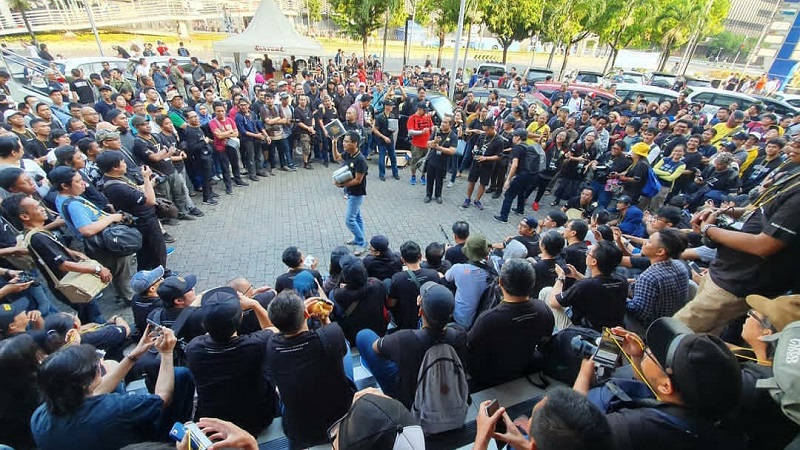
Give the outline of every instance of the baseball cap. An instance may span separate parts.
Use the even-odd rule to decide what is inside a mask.
[[[484,120],[482,124],[483,127],[488,127],[493,128],[495,125],[495,123],[493,119],[492,118],[488,118]]]
[[[624,203],[630,205],[632,202],[632,200],[630,196],[626,195],[622,195],[617,198],[617,203]]]
[[[143,125],[149,122],[147,120],[146,118],[141,116],[135,115],[131,120],[131,125],[135,127]],[[149,107],[148,105],[148,109],[149,111]]]
[[[202,324],[208,332],[230,326],[237,319],[241,317],[242,311],[239,299],[238,294],[232,287],[224,286],[208,290],[202,295],[201,306],[201,310],[203,314]]]
[[[537,228],[538,224],[538,222],[534,217],[530,216],[525,216],[522,220],[529,228],[533,228],[533,229]]]
[[[407,409],[397,400],[383,396],[368,393],[363,395],[354,402],[346,415],[332,426],[328,431],[328,436],[338,436],[338,448],[342,450],[425,450],[425,444],[424,433],[418,423]]]
[[[176,98],[181,97],[179,98],[183,98],[183,96],[176,90],[171,90],[173,91],[169,91],[166,95],[166,99],[169,103],[170,102]]]
[[[732,152],[737,148],[736,144],[732,142],[726,142],[721,144],[721,147],[723,147],[729,151]]]
[[[98,87],[98,91],[113,91],[112,87],[108,85],[105,84]]]
[[[528,135],[528,133],[526,129],[519,128],[521,129],[515,129],[513,132],[513,136],[520,137],[521,139],[526,140]]]
[[[11,323],[13,323],[15,319],[20,313],[24,313],[28,306],[28,301],[24,297],[13,302],[0,305],[0,330],[6,331]]]
[[[155,104],[148,104],[146,108],[146,111],[150,113],[158,112],[161,111],[161,107]]]
[[[384,99],[381,103],[385,106],[393,106],[395,105],[395,101],[392,99]]]
[[[376,235],[371,238],[369,243],[372,248],[377,251],[381,253],[386,252],[389,248],[389,239],[382,235]]]
[[[732,139],[742,140],[746,140],[748,136],[748,134],[742,131],[739,131],[731,136]]]
[[[142,270],[133,275],[130,282],[131,289],[137,294],[141,294],[163,277],[165,271],[163,267],[160,265],[151,270]]]
[[[22,114],[23,113],[19,111],[14,109],[9,109],[5,111],[4,110],[3,116],[5,121],[7,122],[9,118],[13,116],[18,114]]]
[[[280,99],[285,99],[290,97],[289,93],[283,92],[280,94]]]
[[[82,131],[77,131],[70,134],[70,138],[71,144],[75,145],[78,142],[82,139],[89,137],[91,137],[86,133]]]
[[[754,137],[758,140],[761,140],[762,136],[762,134],[757,132],[751,132],[748,134],[748,138],[750,137]]]
[[[185,294],[195,287],[197,279],[195,275],[187,275],[186,277],[176,276],[166,277],[157,290],[157,293],[160,298],[166,302],[172,303],[176,299]]]
[[[744,112],[740,110],[735,110],[732,115],[734,119],[743,120],[744,118]]]
[[[471,261],[482,261],[488,256],[489,252],[490,243],[484,236],[477,234],[472,234],[467,239],[462,250],[463,254]]]
[[[279,82],[278,81],[277,86],[285,86],[289,84],[285,81],[283,80]]]
[[[671,317],[662,317],[652,323],[646,332],[647,344],[656,360],[668,375],[684,403],[691,409],[708,416],[717,416],[727,413],[738,403],[741,386],[740,367],[735,357],[724,342],[716,336],[704,333],[696,334],[685,324]]]
[[[446,287],[434,281],[427,281],[420,288],[421,306],[428,321],[443,326],[449,321],[454,309],[454,297],[452,292]]]
[[[759,295],[750,295],[746,297],[747,303],[756,311],[760,313],[766,317],[778,333],[781,331],[789,324],[800,319],[800,295],[786,295],[777,297],[772,299]]]
[[[421,109],[428,110],[428,106],[427,101],[423,101],[421,102],[417,102],[416,107],[416,109]]]

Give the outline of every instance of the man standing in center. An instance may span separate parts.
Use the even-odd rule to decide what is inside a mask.
[[[348,202],[345,222],[347,227],[354,234],[354,239],[346,243],[355,246],[354,256],[362,256],[366,244],[363,219],[361,215],[361,206],[366,195],[366,177],[368,169],[366,159],[359,150],[358,146],[360,135],[354,131],[348,131],[344,136],[343,141],[344,153],[339,153],[337,147],[333,146],[333,157],[338,162],[344,162],[349,168],[353,177],[350,181],[341,184],[335,180],[333,182],[336,187],[345,188]]]
[[[409,117],[407,124],[408,135],[411,136],[411,149],[412,157],[410,162],[411,170],[411,174],[410,185],[416,185],[416,172],[421,160],[427,153],[427,146],[433,127],[433,123],[431,117],[427,114],[428,106],[427,102],[419,101],[416,106],[416,112]],[[426,185],[426,180],[423,173],[420,181],[422,185]]]
[[[430,203],[432,194],[440,205],[443,201],[441,195],[444,180],[451,155],[455,154],[458,139],[456,134],[452,129],[453,117],[447,116],[442,120],[441,129],[435,134],[435,138],[427,143],[430,153],[427,159],[425,173],[427,173],[429,182],[426,187],[426,196],[423,202]]]

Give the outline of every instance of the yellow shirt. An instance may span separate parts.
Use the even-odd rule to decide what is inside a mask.
[[[549,126],[547,124],[541,125],[535,121],[530,124],[527,128],[528,134],[534,134],[538,132],[542,135],[543,142],[547,140],[549,136],[550,130]],[[525,143],[529,145],[533,144],[533,140],[529,137]]]
[[[728,138],[729,139],[737,130],[743,128],[739,125],[733,128],[727,126],[727,122],[722,122],[717,124],[712,127],[716,132],[715,137],[711,139],[710,143],[716,147],[718,147],[719,143],[724,139]]]

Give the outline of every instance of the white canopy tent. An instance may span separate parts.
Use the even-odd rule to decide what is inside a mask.
[[[233,55],[236,66],[240,66],[242,57],[246,57],[250,54],[266,54],[293,55],[297,57],[323,56],[325,51],[316,40],[302,35],[296,31],[293,25],[280,9],[275,0],[262,0],[252,20],[243,32],[212,44],[214,51],[223,54]]]

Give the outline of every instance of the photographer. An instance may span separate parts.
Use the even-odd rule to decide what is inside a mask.
[[[610,331],[617,338],[621,338],[620,348],[631,361],[638,381],[613,378],[599,387],[589,390],[595,378],[595,362],[585,358],[573,389],[584,394],[606,414],[615,448],[619,450],[648,448],[656,443],[663,449],[705,449],[740,448],[740,439],[717,428],[714,422],[730,413],[739,402],[741,379],[739,364],[725,343],[715,336],[695,333],[674,318],[660,318],[647,329],[647,345],[635,334],[618,327]]]
[[[140,187],[125,176],[127,169],[127,165],[121,154],[117,152],[104,152],[99,155],[96,161],[98,168],[104,175],[102,182],[105,187],[104,192],[116,210],[130,213],[135,217],[134,225],[140,232],[142,236],[142,245],[137,254],[137,270],[149,270],[160,266],[166,267],[167,258],[166,245],[156,213],[156,197],[153,186],[153,171],[147,166],[142,166],[141,171],[145,181]]]
[[[725,210],[725,215],[732,217],[743,224],[740,229],[729,229],[718,226],[717,220],[721,210],[712,208],[704,210],[695,216],[691,223],[694,231],[702,234],[705,245],[717,246],[717,256],[711,264],[708,275],[704,278],[694,299],[674,315],[697,332],[709,332],[721,329],[728,322],[745,314],[748,308],[744,298],[749,294],[758,294],[770,297],[779,295],[789,290],[798,291],[798,278],[795,273],[795,259],[798,249],[797,235],[800,225],[800,172],[796,167],[769,185],[753,203],[751,207]],[[793,142],[788,148],[789,158],[796,164],[800,163],[800,143]]]

